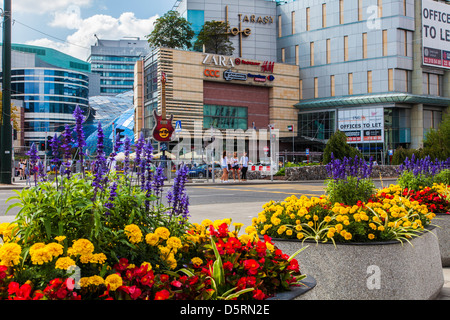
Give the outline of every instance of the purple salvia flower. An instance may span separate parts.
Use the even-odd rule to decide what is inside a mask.
[[[130,153],[131,149],[130,142],[131,142],[128,136],[126,136],[124,142],[124,153],[125,157],[124,164],[124,175],[127,176],[129,170],[130,158]]]
[[[65,124],[65,129],[62,134],[62,140],[63,144],[61,146],[63,150],[65,162],[64,164],[65,168],[64,174],[66,174],[69,178],[71,173],[70,166],[70,160],[72,155],[71,151],[72,145],[72,139],[69,125]]]
[[[29,155],[30,165],[30,171],[31,175],[35,175],[37,173],[36,166],[37,168],[37,164],[40,159],[37,153],[38,153],[37,150],[35,143],[32,143],[30,150],[27,153],[28,157]],[[37,182],[35,178],[35,187],[37,184]]]
[[[166,178],[164,175],[164,167],[160,166],[156,167],[154,176],[152,190],[153,188],[154,195],[158,197],[162,196],[163,189],[164,185],[164,181]]]
[[[79,155],[83,176],[84,174],[84,148],[86,145],[85,137],[84,132],[82,126],[84,119],[83,112],[79,106],[77,105],[74,111],[73,115],[75,119],[76,122],[75,127],[75,132],[77,136],[77,137],[74,141],[76,149],[77,147],[78,149]]]
[[[105,205],[106,208],[108,209],[106,213],[104,214],[109,215],[110,215],[110,211],[114,206],[114,201],[117,196],[117,183],[115,182],[114,181],[110,188],[110,194],[108,200],[108,201]]]
[[[102,127],[100,122],[98,122],[97,129],[97,150],[96,159],[94,162],[94,176],[93,185],[95,188],[95,194],[98,189],[104,190],[103,184],[104,174],[108,173],[107,172],[106,167],[106,160],[104,152],[104,135]]]
[[[52,151],[52,155],[53,159],[50,161],[55,164],[55,165],[59,163],[60,159],[58,157],[59,142],[57,136],[56,132],[52,140],[51,141],[50,146]]]
[[[46,177],[45,167],[42,161],[39,161],[38,164],[38,175],[40,179],[41,182],[45,182],[47,180]]]
[[[168,202],[170,207],[172,207],[171,216],[175,215],[176,216],[186,216],[187,214],[186,210],[187,210],[188,197],[185,191],[185,184],[187,180],[187,176],[189,169],[187,166],[183,165],[179,170],[177,170],[173,185],[167,196]]]
[[[137,173],[138,182],[139,182],[141,174],[143,174],[144,173],[140,171],[141,165],[141,159],[145,142],[144,135],[142,131],[140,134],[140,136],[136,144],[136,149],[135,166]]]

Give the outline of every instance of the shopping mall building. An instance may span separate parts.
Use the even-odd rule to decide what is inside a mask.
[[[233,129],[266,128],[270,123],[279,133],[281,156],[293,151],[302,156],[308,148],[310,154],[323,151],[324,145],[334,131],[341,130],[347,134],[349,143],[360,149],[366,155],[375,156],[379,162],[384,162],[392,151],[399,147],[420,148],[427,130],[438,127],[450,102],[449,70],[450,66],[450,33],[447,20],[450,15],[448,3],[429,0],[316,0],[294,1],[234,0],[179,0],[173,8],[190,22],[197,33],[205,21],[215,20],[228,21],[230,38],[235,49],[232,57],[205,53],[161,48],[149,54],[135,65],[135,130],[152,130],[152,110],[161,108],[161,86],[158,80],[161,70],[167,74],[167,113],[174,115],[174,121],[181,121],[183,128],[193,130],[194,120],[201,121],[204,131],[212,125],[219,130]]]

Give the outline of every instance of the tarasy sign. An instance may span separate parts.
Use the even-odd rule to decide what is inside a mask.
[[[436,67],[450,68],[450,5],[430,0],[422,0],[422,42],[423,64]]]
[[[338,110],[338,129],[346,134],[348,143],[375,143],[377,142],[382,143],[384,140],[384,108],[373,108],[371,109],[358,109]]]

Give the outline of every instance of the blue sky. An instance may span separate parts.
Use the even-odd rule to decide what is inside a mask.
[[[119,39],[125,37],[139,37],[143,40],[145,35],[151,32],[155,19],[173,8],[175,0],[12,0],[12,17],[13,21],[12,32],[12,42],[50,47],[84,60],[88,57],[90,45],[95,43],[94,33],[101,39]],[[0,0],[0,5],[3,10],[3,0]]]

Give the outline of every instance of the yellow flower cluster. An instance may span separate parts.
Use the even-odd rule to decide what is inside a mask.
[[[438,184],[434,183],[432,187],[432,189],[439,193],[440,194],[446,196],[447,199],[450,199],[450,186],[442,183],[443,184]]]
[[[94,245],[89,240],[85,239],[79,239],[73,241],[72,247],[69,247],[66,254],[70,257],[78,257],[81,263],[85,264],[89,263],[98,264],[104,264],[107,258],[104,253],[94,253]]]
[[[40,265],[47,263],[53,260],[53,258],[57,257],[63,254],[64,247],[58,243],[51,243],[47,244],[39,242],[32,245],[29,250],[30,257],[33,264]]]
[[[0,226],[0,238],[2,238],[4,243],[12,241],[16,235],[18,225],[15,223],[1,223]]]
[[[15,243],[6,243],[0,246],[0,265],[6,266],[8,267],[17,265],[20,261],[20,257],[22,250],[21,246]]]
[[[252,222],[253,227],[262,235],[267,234],[274,237],[285,238],[310,239],[318,241],[365,241],[380,238],[384,239],[404,237],[409,238],[414,232],[423,230],[424,224],[428,224],[436,216],[428,210],[426,205],[420,205],[417,201],[413,201],[401,196],[403,190],[398,186],[392,185],[381,190],[377,194],[387,193],[391,195],[392,199],[380,197],[379,201],[366,203],[362,205],[349,206],[337,203],[330,204],[327,197],[313,197],[309,198],[305,196],[298,198],[294,196],[288,197],[283,201],[277,202],[271,201],[263,205],[263,210]]]
[[[95,276],[86,277],[82,277],[79,281],[79,284],[81,288],[85,288],[91,286],[95,286],[95,287],[105,284],[105,280],[101,277],[97,275],[93,275]],[[108,279],[111,280],[112,278]]]
[[[124,229],[125,233],[127,236],[129,241],[133,244],[139,243],[142,241],[143,237],[143,235],[140,229],[137,225],[133,224],[129,224],[131,225],[127,225]]]
[[[116,291],[119,287],[123,285],[123,281],[121,276],[117,274],[110,274],[112,275],[108,275],[105,279],[104,282],[107,287],[109,286],[109,290],[114,291]]]

